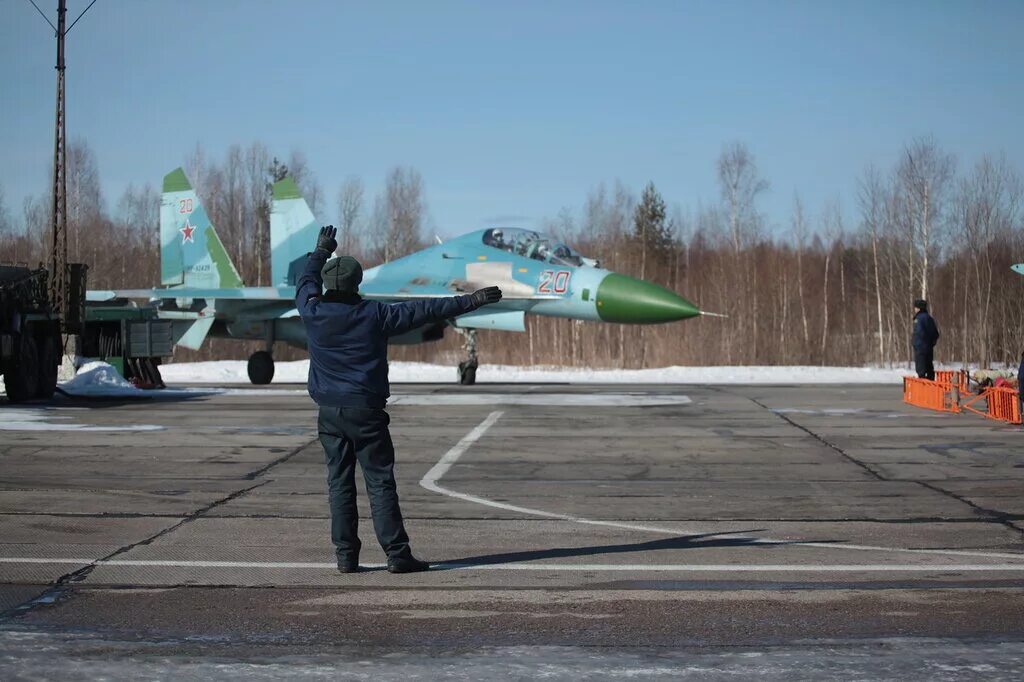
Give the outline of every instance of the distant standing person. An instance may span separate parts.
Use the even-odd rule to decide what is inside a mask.
[[[501,299],[499,287],[488,287],[467,295],[422,299],[390,304],[365,300],[357,292],[362,279],[362,266],[349,255],[328,260],[337,248],[334,226],[321,228],[315,250],[310,254],[297,285],[296,305],[306,328],[310,361],[307,391],[319,407],[318,434],[326,456],[332,540],[335,547],[339,572],[358,572],[361,543],[357,535],[358,516],[354,475],[357,460],[362,469],[377,539],[387,555],[387,570],[392,573],[409,573],[427,570],[430,565],[413,557],[401,514],[394,472],[395,454],[388,426],[391,420],[385,409],[389,393],[387,350],[389,337],[403,334],[428,323],[451,319]]]
[[[934,347],[939,339],[940,335],[935,321],[928,311],[928,304],[926,300],[921,299],[914,302],[915,312],[913,326],[912,344],[914,350],[916,374],[920,378],[935,379],[934,360]]]
[[[1018,385],[1017,389],[1018,391],[1018,403],[1020,415],[1024,420],[1024,352],[1021,353],[1021,361],[1019,366],[1017,375]]]

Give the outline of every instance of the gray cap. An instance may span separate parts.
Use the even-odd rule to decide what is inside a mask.
[[[350,256],[341,256],[327,261],[322,270],[321,275],[326,289],[355,293],[362,280],[363,273],[360,263],[354,258]]]

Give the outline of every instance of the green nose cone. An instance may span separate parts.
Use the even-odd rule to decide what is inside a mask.
[[[611,273],[602,280],[598,288],[596,300],[598,314],[602,321],[632,324],[652,324],[676,321],[698,316],[701,312],[694,304],[670,290],[655,284],[615,273]]]

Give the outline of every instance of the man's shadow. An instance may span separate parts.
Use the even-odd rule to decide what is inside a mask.
[[[471,556],[441,562],[435,566],[435,570],[449,570],[474,566],[481,566],[539,560],[665,550],[680,550],[722,547],[746,547],[757,546],[766,547],[823,542],[831,543],[836,541],[767,541],[745,535],[762,532],[766,529],[754,529],[717,533],[692,534],[628,544],[601,545],[581,547],[565,547]],[[738,535],[742,537],[726,537]]]

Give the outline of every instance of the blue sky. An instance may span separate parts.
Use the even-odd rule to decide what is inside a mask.
[[[97,156],[109,206],[129,182],[158,184],[163,174],[180,164],[198,141],[216,158],[230,144],[261,140],[279,157],[301,148],[326,192],[325,221],[335,219],[337,186],[349,175],[359,175],[376,192],[390,166],[413,165],[424,177],[432,222],[443,236],[474,229],[493,216],[554,217],[564,205],[577,210],[596,183],[620,179],[638,191],[652,179],[670,202],[691,208],[718,200],[714,163],[725,142],[747,143],[772,187],[760,204],[770,224],[787,230],[793,194],[798,189],[812,213],[836,197],[853,218],[857,176],[870,162],[889,169],[907,140],[930,133],[967,168],[982,154],[1004,152],[1018,169],[1024,169],[1023,2],[572,2],[328,2],[99,0],[68,37],[68,135],[86,137]],[[0,0],[0,184],[15,213],[25,194],[46,191],[52,146],[54,75],[52,33],[26,0]],[[73,18],[88,1],[68,0]],[[41,0],[40,6],[53,15],[54,0]]]

